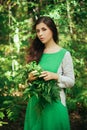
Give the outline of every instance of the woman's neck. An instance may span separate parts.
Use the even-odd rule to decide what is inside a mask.
[[[45,46],[44,53],[51,53],[59,51],[61,47],[54,42],[53,43],[47,44]]]

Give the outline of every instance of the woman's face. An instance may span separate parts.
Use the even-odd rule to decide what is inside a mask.
[[[53,34],[49,27],[45,24],[43,23],[39,23],[41,24],[37,24],[36,27],[36,32],[37,36],[41,42],[45,44],[51,42],[49,41],[53,40]]]

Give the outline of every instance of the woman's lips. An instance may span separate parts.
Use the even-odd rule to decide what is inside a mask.
[[[40,38],[41,41],[45,40],[43,39],[45,38]]]

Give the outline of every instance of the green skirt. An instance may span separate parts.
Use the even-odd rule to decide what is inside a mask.
[[[38,105],[38,99],[34,96],[31,98],[30,99],[28,103],[26,113],[24,126],[24,130],[70,130],[70,125],[68,113],[67,108],[59,101],[51,103],[53,104],[48,104],[41,112],[40,109],[39,110],[37,103]]]

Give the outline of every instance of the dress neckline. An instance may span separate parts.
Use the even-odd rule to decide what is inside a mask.
[[[62,47],[61,49],[55,52],[48,53],[42,53],[46,55],[47,54],[47,55],[54,54],[58,53],[64,49]]]

